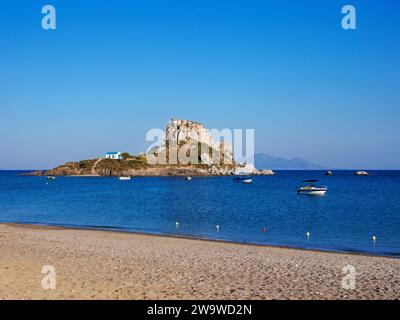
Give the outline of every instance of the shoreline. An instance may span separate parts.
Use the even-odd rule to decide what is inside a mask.
[[[158,232],[143,232],[127,229],[121,229],[110,227],[83,226],[54,224],[47,223],[19,222],[4,222],[0,221],[0,225],[5,225],[9,226],[41,229],[39,228],[48,229],[70,230],[85,231],[101,231],[115,233],[129,234],[165,238],[172,238],[199,241],[223,243],[237,245],[261,247],[294,250],[306,251],[324,253],[331,253],[349,255],[358,255],[368,257],[375,257],[395,259],[400,259],[400,255],[396,254],[382,254],[365,251],[345,250],[327,249],[296,246],[273,244],[268,244],[249,242],[244,242],[222,239],[215,239],[201,236]]]
[[[227,299],[231,300],[244,299],[400,299],[400,259],[372,256],[348,253],[339,253],[223,242],[204,239],[191,239],[157,235],[111,231],[0,223],[0,244],[2,248],[0,259],[0,299]],[[41,286],[42,275],[41,270],[44,265],[54,265],[57,275],[57,289],[45,291]],[[349,265],[356,267],[356,289],[352,290],[342,288],[343,268]]]

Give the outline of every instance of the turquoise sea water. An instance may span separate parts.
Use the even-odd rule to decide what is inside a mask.
[[[20,176],[19,171],[0,171],[0,221],[68,226],[87,228],[101,228],[157,234],[170,234],[240,242],[340,251],[351,251],[394,256],[400,255],[400,171],[370,171],[371,175],[363,177],[355,176],[349,171],[336,171],[334,176],[326,177],[322,171],[279,171],[276,176],[255,177],[252,185],[233,183],[231,177],[195,178],[191,181],[176,177],[138,177],[126,182],[113,178],[77,177],[60,177],[53,181],[48,181],[43,177]],[[328,185],[328,193],[324,196],[297,195],[296,191],[302,179],[321,179],[321,184]],[[375,242],[371,239],[374,234],[378,238]],[[305,236],[308,231],[311,237]]]

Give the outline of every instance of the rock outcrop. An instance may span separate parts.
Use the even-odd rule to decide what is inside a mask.
[[[187,120],[181,120],[171,119],[166,128],[163,143],[159,146],[151,149],[148,153],[148,162],[155,164],[185,164],[213,166],[221,167],[227,169],[235,169],[235,162],[233,158],[233,152],[231,144],[227,142],[215,141],[211,133],[202,125],[196,122]]]
[[[242,164],[236,166],[235,173],[237,175],[274,175],[275,173],[271,170],[259,170],[254,167],[254,165],[250,164]]]

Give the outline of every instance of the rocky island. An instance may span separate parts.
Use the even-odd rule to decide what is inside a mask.
[[[220,176],[245,174],[246,175],[273,175],[273,170],[257,170],[252,164],[236,163],[233,156],[232,146],[227,142],[215,141],[209,131],[202,124],[192,121],[171,119],[166,128],[162,143],[152,148],[145,154],[132,155],[123,152],[118,159],[103,158],[84,160],[77,162],[68,162],[53,169],[33,172],[29,175],[62,176]],[[177,155],[178,160],[172,161],[172,155]],[[185,161],[178,161],[183,157]]]

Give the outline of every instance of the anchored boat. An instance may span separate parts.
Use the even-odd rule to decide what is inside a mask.
[[[122,177],[119,177],[119,180],[127,181],[125,180],[131,180],[131,177],[127,176],[129,177],[120,176]]]
[[[314,180],[305,180],[301,182],[305,183],[309,183],[308,185],[300,187],[297,191],[298,194],[317,195],[324,195],[327,191],[327,187],[325,186],[317,186],[313,183],[320,181],[318,180],[312,179]]]
[[[248,184],[252,183],[253,179],[250,177],[237,177],[232,180],[235,182],[240,183],[244,183]]]
[[[360,176],[366,176],[370,174],[366,171],[358,171],[354,173],[355,175]]]

